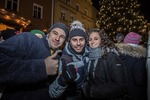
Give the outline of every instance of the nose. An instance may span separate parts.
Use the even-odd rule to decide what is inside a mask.
[[[60,40],[60,36],[58,34],[56,37],[57,42],[58,41]]]
[[[77,41],[77,45],[80,45],[81,44],[79,40]]]
[[[91,41],[92,45],[94,42],[93,38]]]

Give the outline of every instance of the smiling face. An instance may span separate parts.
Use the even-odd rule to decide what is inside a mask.
[[[65,34],[64,30],[63,30],[59,28],[55,28],[51,30],[49,34],[48,32],[48,37],[50,44],[50,48],[52,49],[56,49],[63,45],[63,43],[64,43],[66,38],[66,34]]]
[[[98,32],[92,32],[89,37],[89,45],[91,48],[95,48],[100,46],[101,40],[100,36]]]
[[[71,47],[78,53],[82,52],[83,49],[85,45],[85,38],[81,36],[75,36],[71,38],[70,43]]]

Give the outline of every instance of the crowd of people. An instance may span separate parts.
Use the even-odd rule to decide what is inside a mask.
[[[90,31],[86,31],[81,21],[75,20],[70,24],[70,28],[63,23],[59,22],[55,23],[51,26],[46,34],[40,30],[34,29],[29,32],[20,32],[16,30],[6,29],[8,30],[1,31],[0,46],[0,92],[3,92],[0,95],[0,100],[150,100],[150,98],[148,95],[150,92],[150,86],[148,85],[150,81],[148,76],[150,72],[150,68],[149,57],[150,53],[149,46],[147,48],[140,45],[141,39],[141,35],[135,32],[130,32],[126,35],[119,33],[116,35],[115,42],[110,39],[105,30],[101,29],[91,29]],[[148,33],[150,37],[150,32],[148,32]],[[148,44],[150,44],[150,38]],[[1,91],[1,85],[3,89]]]

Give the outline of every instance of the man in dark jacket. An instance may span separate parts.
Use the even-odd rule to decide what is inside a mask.
[[[68,35],[68,30],[67,26],[62,23],[55,23],[48,31],[48,35],[41,39],[34,35],[29,32],[24,32],[18,35],[12,37],[0,44],[0,84],[5,85],[7,86],[5,90],[1,99],[2,100],[49,100],[51,99],[48,93],[48,87],[50,83],[51,85],[50,80],[51,82],[53,81],[51,77],[52,77],[57,74],[58,64],[58,60],[57,56],[58,52],[56,50],[63,45]],[[56,51],[54,54],[53,54],[49,51]]]

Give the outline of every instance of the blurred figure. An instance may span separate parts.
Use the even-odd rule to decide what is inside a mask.
[[[4,40],[2,36],[1,31],[0,32],[0,42],[1,44]]]
[[[148,75],[147,81],[148,79],[147,86],[147,93],[148,99],[146,100],[150,100],[150,30],[148,33],[148,44],[147,42],[148,46],[147,44],[148,51],[146,52],[148,52],[147,57],[147,75],[148,73],[147,77]]]
[[[7,29],[0,32],[0,43],[1,43],[11,37],[15,35],[21,34],[20,33],[20,31],[12,29]],[[4,90],[5,86],[1,85],[3,86],[0,86],[0,99],[2,95],[2,93]]]
[[[30,32],[40,38],[42,38],[46,35],[45,34],[43,31],[39,30],[31,30]]]
[[[147,92],[146,94],[147,86],[147,78],[146,63],[147,49],[142,46],[139,45],[141,40],[141,36],[137,33],[133,32],[129,32],[125,37],[124,39],[124,43],[120,43],[116,44],[117,47],[121,55],[120,56],[124,63],[127,69],[128,81],[128,94],[129,100],[147,100]]]
[[[15,35],[17,35],[21,33],[20,31],[12,29],[7,29],[2,31],[1,30],[1,35],[3,39],[4,40],[5,40]]]
[[[115,38],[115,43],[122,43],[124,38],[124,35],[121,33],[117,33],[117,34]]]
[[[126,85],[127,81],[127,76],[126,69],[123,63],[120,58],[119,59],[118,53],[114,44],[109,38],[106,33],[102,30],[96,29],[92,29],[89,33],[89,45],[90,47],[89,52],[90,52],[89,56],[89,60],[88,71],[87,69],[88,74],[87,79],[82,86],[83,93],[86,98],[85,100],[122,100],[124,99],[124,95],[127,93],[127,89]]]

